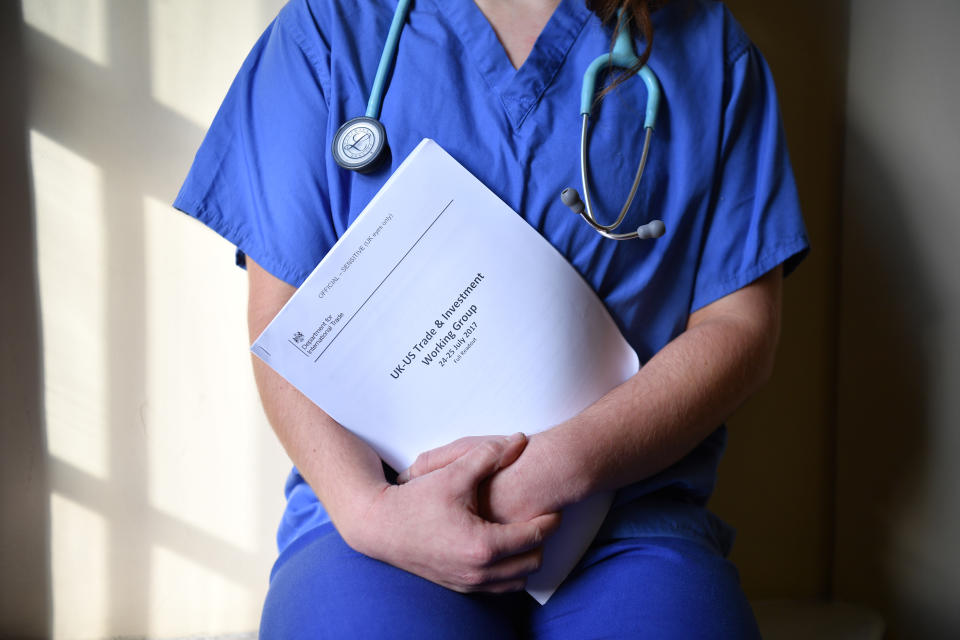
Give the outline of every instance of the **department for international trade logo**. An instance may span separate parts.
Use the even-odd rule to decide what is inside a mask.
[[[303,333],[298,331],[292,336],[292,340],[298,345],[304,342],[305,338]]]

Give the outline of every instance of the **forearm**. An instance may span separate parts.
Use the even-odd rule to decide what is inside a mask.
[[[272,427],[288,455],[322,502],[338,530],[350,543],[351,523],[362,521],[362,509],[387,485],[379,457],[367,444],[345,429],[258,358],[253,357],[255,378],[265,412]],[[252,261],[248,260],[250,303],[248,307],[248,324],[251,342],[255,339],[294,292],[294,288],[272,277]]]
[[[322,502],[338,530],[350,542],[350,524],[362,520],[362,507],[387,485],[380,459],[368,445],[340,425],[262,362],[254,357],[254,371],[262,402],[269,421],[286,452]]]
[[[478,484],[516,460],[527,443],[523,434],[488,441],[439,472],[400,487],[386,482],[378,455],[361,440],[346,430],[262,362],[254,358],[254,370],[264,409],[282,445],[323,503],[342,537],[353,549],[457,591],[511,592],[524,587],[526,576],[540,567],[543,542],[559,525],[558,514],[549,514],[510,524],[493,524],[478,516]],[[252,342],[293,293],[294,288],[278,280],[248,259],[249,285],[248,323]]]
[[[526,450],[516,463],[493,478],[490,484],[490,511],[495,518],[510,519],[542,510],[555,510],[601,490],[616,489],[655,474],[681,459],[704,439],[768,378],[779,331],[779,269],[744,290],[735,302],[746,303],[747,314],[742,304],[724,304],[695,318],[687,330],[656,354],[636,375],[571,420],[531,437]]]

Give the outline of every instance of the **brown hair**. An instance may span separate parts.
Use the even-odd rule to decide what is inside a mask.
[[[653,40],[653,28],[650,16],[652,12],[667,4],[670,0],[586,0],[587,7],[597,15],[603,23],[615,20],[618,10],[622,9],[629,19],[637,28],[642,36],[644,43],[644,49],[639,55],[639,60],[637,64],[617,75],[597,96],[597,102],[617,86],[639,70],[648,60],[652,50]],[[613,37],[611,41],[611,51],[622,24],[618,21],[614,29]]]

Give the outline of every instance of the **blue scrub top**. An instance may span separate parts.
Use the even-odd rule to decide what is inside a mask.
[[[766,63],[721,2],[675,3],[654,14],[655,43],[649,63],[662,84],[663,98],[646,173],[624,228],[629,229],[659,217],[668,231],[660,240],[617,242],[602,238],[561,203],[558,193],[568,185],[579,189],[580,90],[583,72],[595,57],[609,50],[612,33],[578,0],[562,0],[520,70],[514,70],[488,21],[470,0],[421,0],[414,3],[403,32],[381,112],[393,157],[376,173],[363,175],[341,170],[330,157],[331,138],[342,123],[363,113],[395,6],[393,2],[339,2],[328,0],[294,0],[280,12],[247,57],[209,130],[174,205],[235,243],[240,264],[247,254],[270,273],[295,286],[302,282],[412,149],[426,136],[435,140],[556,247],[596,291],[643,362],[684,330],[690,313],[742,287],[781,264],[788,274],[805,254],[808,245],[782,129],[773,81]],[[705,509],[727,434],[722,426],[688,456],[659,474],[621,490],[599,537],[673,535],[697,540],[726,555],[733,531]],[[605,98],[591,117],[590,166],[596,213],[604,221],[616,216],[630,188],[641,150],[646,92],[640,79],[631,79]],[[277,535],[280,549],[329,517],[295,469],[287,480],[288,505]]]

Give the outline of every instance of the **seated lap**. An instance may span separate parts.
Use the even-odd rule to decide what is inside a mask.
[[[541,607],[524,593],[501,596],[459,594],[351,550],[330,523],[314,530],[294,542],[276,562],[263,612],[260,635],[263,640],[361,637],[366,638],[556,638],[637,637],[661,639],[727,638],[740,640],[760,637],[752,614],[740,586],[736,569],[725,559],[696,542],[670,537],[632,538],[596,543],[546,606]]]

